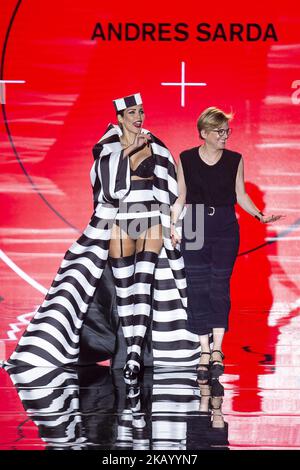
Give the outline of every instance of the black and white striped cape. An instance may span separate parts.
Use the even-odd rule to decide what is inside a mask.
[[[59,366],[76,364],[78,360],[80,332],[89,304],[106,264],[112,225],[118,211],[119,200],[126,196],[130,189],[130,167],[128,158],[124,158],[120,140],[122,133],[118,126],[110,124],[105,134],[93,148],[95,161],[91,170],[91,179],[94,196],[94,212],[88,225],[81,236],[66,253],[56,276],[45,298],[8,361],[11,365],[23,363],[38,366]],[[172,156],[164,144],[153,135],[149,133],[151,137],[151,146],[155,161],[153,188],[154,198],[160,203],[161,221],[163,228],[163,244],[155,271],[153,302],[153,322],[152,333],[154,366],[190,366],[197,363],[199,355],[198,337],[186,330],[186,283],[183,259],[178,249],[173,248],[169,237],[170,223],[170,208],[178,196],[175,164]]]

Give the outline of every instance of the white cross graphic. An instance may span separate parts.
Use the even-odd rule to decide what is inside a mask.
[[[194,82],[185,82],[185,62],[181,62],[181,82],[162,82],[161,85],[166,86],[180,86],[181,88],[181,106],[184,107],[185,105],[185,87],[190,86],[207,86],[207,84],[203,82],[198,83]]]
[[[9,83],[27,83],[23,80],[0,80],[0,104],[5,104],[6,102],[6,84]]]

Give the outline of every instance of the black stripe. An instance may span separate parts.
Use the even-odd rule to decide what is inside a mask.
[[[45,318],[37,320],[32,321],[31,323],[35,325],[38,325],[42,323],[46,323],[58,329],[58,330],[64,337],[67,343],[72,347],[77,347],[79,343],[74,343],[70,338],[68,334],[68,331],[63,324],[58,321],[57,319],[50,317],[45,317]],[[43,331],[41,330],[37,331],[33,331],[31,332],[31,336],[35,335],[39,335],[39,331]],[[25,336],[27,333],[27,329],[24,334]],[[74,334],[78,334],[78,331],[74,333]],[[70,331],[71,329],[71,324],[70,326]]]
[[[64,283],[65,282],[74,287],[77,292],[82,300],[86,303],[90,303],[89,302],[93,296],[88,294],[84,287],[75,277],[71,276],[67,276],[67,281],[62,280],[58,282],[56,287],[58,287]],[[46,296],[46,300],[54,299],[52,298],[57,295],[59,295],[57,293],[67,289],[70,287],[62,287],[64,288],[60,289],[56,292],[55,292],[50,293],[49,290]],[[73,297],[75,301],[75,294],[74,296],[71,292],[71,291],[67,293]],[[55,288],[55,286],[53,285],[51,287]],[[54,281],[53,280],[53,284],[56,282]],[[80,310],[80,305],[79,308]]]
[[[48,293],[45,298],[46,301],[51,300],[57,296],[61,296],[65,298],[70,302],[74,309],[76,313],[76,315],[78,319],[82,319],[83,312],[80,311],[80,308],[75,300],[75,299],[72,294],[65,289],[61,289],[56,292],[51,294]],[[83,302],[88,303],[91,298],[87,295],[84,295],[84,298],[80,298]]]
[[[105,250],[107,250],[109,245],[109,240],[105,240],[95,239],[90,238],[84,234],[82,234],[82,236],[77,240],[77,244],[78,244],[85,247],[96,246],[101,248]]]
[[[42,330],[38,331],[31,332],[27,330],[24,335],[24,337],[29,338],[31,337],[43,339],[53,346],[59,351],[60,351],[63,356],[70,359],[76,359],[78,354],[79,353],[73,353],[75,354],[68,353],[63,344],[51,334]],[[22,348],[26,348],[29,347],[29,351],[32,346],[34,345],[23,345]],[[35,346],[39,348],[41,347],[39,346]]]
[[[78,334],[78,328],[76,328],[72,317],[70,313],[66,307],[61,304],[55,303],[55,302],[50,305],[46,306],[41,305],[38,310],[38,312],[45,313],[48,311],[52,310],[60,312],[63,316],[65,316],[69,324],[70,328],[73,332],[74,334]],[[48,320],[42,319],[38,319],[34,317],[31,321],[32,323],[37,324]]]
[[[155,300],[153,300],[153,309],[159,312],[161,312],[173,310],[183,308],[181,299],[175,299],[173,300],[168,300],[164,301],[160,300],[159,301]]]
[[[46,350],[34,345],[30,345],[24,346],[17,345],[16,350],[16,352],[21,354],[24,352],[29,352],[38,357],[46,360],[52,364],[61,366],[61,362],[59,361],[53,356],[46,351]]]
[[[87,280],[93,285],[97,283],[98,281],[99,283],[99,278],[93,276],[88,268],[84,265],[80,263],[73,263],[63,268],[59,267],[58,274],[64,274],[70,270],[73,269],[78,271],[83,275],[84,275]],[[56,282],[63,282],[61,281],[55,281],[55,279],[53,280]]]
[[[172,341],[171,338],[171,332],[170,335],[168,342],[158,341],[153,341],[153,347],[158,350],[163,351],[174,351],[182,349],[195,349],[199,344],[190,340],[184,340],[184,339]],[[175,359],[177,363],[178,360],[185,360],[183,359],[185,358],[180,358],[176,357],[178,358],[171,358],[171,360]],[[190,357],[186,358],[185,359],[186,360],[191,361]],[[198,354],[196,354],[192,357],[198,357]],[[168,360],[170,361],[170,357]]]
[[[80,254],[72,253],[71,251],[67,251],[64,257],[65,260],[70,261],[75,260],[75,261],[80,257],[86,258],[92,260],[95,265],[97,268],[104,269],[106,262],[107,261],[103,259],[98,257],[94,252],[90,251],[86,251],[83,253],[79,255]]]
[[[178,320],[160,322],[158,321],[153,321],[153,327],[152,325],[153,330],[160,332],[167,332],[174,331],[187,328],[186,321],[185,319],[182,319]]]

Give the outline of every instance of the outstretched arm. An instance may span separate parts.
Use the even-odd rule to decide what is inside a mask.
[[[284,217],[283,215],[269,216],[264,215],[256,206],[245,190],[244,175],[244,167],[243,158],[241,158],[238,168],[236,179],[236,189],[237,201],[241,208],[243,209],[251,215],[257,218],[262,223],[274,222]]]

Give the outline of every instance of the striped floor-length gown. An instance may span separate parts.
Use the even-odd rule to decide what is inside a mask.
[[[91,179],[94,197],[94,212],[88,225],[81,236],[66,253],[56,276],[45,298],[8,361],[9,364],[26,364],[49,367],[75,364],[78,362],[80,331],[89,305],[106,264],[113,222],[118,212],[119,201],[126,197],[130,190],[130,167],[128,158],[123,158],[123,152],[120,141],[121,131],[118,126],[109,125],[105,134],[93,148],[95,161],[91,170]],[[154,273],[153,312],[153,324],[152,333],[154,366],[191,366],[197,363],[199,355],[198,337],[186,330],[186,283],[183,260],[178,249],[172,246],[170,238],[170,206],[175,202],[178,193],[174,160],[167,148],[154,136],[150,133],[152,152],[155,158],[155,167],[152,191],[155,199],[160,205],[160,216],[163,229],[163,244]]]

